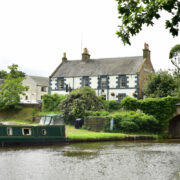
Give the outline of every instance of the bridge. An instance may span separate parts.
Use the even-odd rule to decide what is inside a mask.
[[[177,105],[176,103],[177,108],[175,113],[174,113],[173,117],[170,121],[169,126],[169,134],[174,138],[180,138],[180,101]]]

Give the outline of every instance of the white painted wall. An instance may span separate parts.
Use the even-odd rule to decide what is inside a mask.
[[[96,89],[98,85],[98,77],[89,77],[91,78],[90,83],[91,81],[91,88]]]
[[[106,95],[106,97],[109,97],[109,100],[117,100],[119,99],[115,96],[118,96],[119,93],[124,93],[128,96],[133,97],[133,94],[136,90],[135,85],[136,87],[136,76],[138,75],[127,75],[128,79],[128,86],[132,89],[116,89],[117,83],[117,78],[115,78],[119,76],[109,76],[109,88],[113,88],[115,89],[104,90],[103,94],[101,90],[99,90],[99,95]],[[71,88],[76,89],[81,87],[81,78],[83,77],[76,77],[72,78],[65,78],[65,82],[66,84],[71,86]],[[96,93],[98,96],[98,89],[97,91],[98,85],[98,77],[90,77],[90,81],[91,83],[90,87],[94,89],[96,89]],[[60,95],[64,95],[68,93],[64,91],[59,91],[55,90],[56,79],[53,79],[51,82],[51,87],[53,88],[51,94],[52,94],[56,93]],[[115,95],[113,96],[110,94],[114,93]]]
[[[115,79],[119,76],[109,76],[109,87],[112,88],[116,88],[117,84],[116,81],[117,83],[117,79]]]
[[[136,85],[136,76],[138,75],[127,75],[129,83],[128,84],[129,87],[135,87]]]

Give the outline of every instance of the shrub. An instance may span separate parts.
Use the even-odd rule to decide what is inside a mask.
[[[107,121],[105,129],[106,131],[110,131],[110,121],[112,117],[114,120],[114,125],[113,132],[140,132],[149,133],[153,133],[157,132],[157,128],[158,122],[152,115],[147,115],[141,112],[140,112],[128,111],[130,112],[126,112],[116,113],[110,116]]]
[[[121,105],[120,102],[113,100],[102,100],[103,105],[105,110],[108,111],[116,111],[121,109]]]
[[[102,117],[110,115],[109,114],[109,112],[105,111],[85,111],[84,117],[85,116],[101,116]]]
[[[61,96],[57,94],[49,95],[51,94],[47,94],[43,96],[42,109],[42,111],[46,112],[50,112],[55,111],[53,112],[58,112],[59,110],[60,102],[61,104],[62,100],[66,98],[66,96]]]
[[[121,102],[121,106],[126,110],[131,110],[136,111],[138,108],[138,100],[134,98],[132,98],[128,96],[126,96]]]
[[[169,97],[157,98],[148,98],[141,100],[137,100],[133,98],[129,97],[126,97],[122,100],[121,105],[124,109],[129,110],[136,110],[137,108],[144,112],[145,114],[152,115],[159,121],[158,127],[158,131],[161,132],[167,130],[169,121],[176,109],[176,103],[178,102],[178,98],[167,96]]]
[[[73,124],[76,118],[83,118],[86,110],[94,111],[98,111],[104,109],[102,102],[96,95],[95,91],[92,89],[88,87],[84,87],[84,88],[77,89],[71,92],[62,102],[60,106],[60,111],[64,114],[66,122],[66,123],[70,123]]]

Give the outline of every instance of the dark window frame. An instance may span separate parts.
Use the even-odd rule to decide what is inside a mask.
[[[118,88],[123,89],[127,88],[127,79],[126,75],[119,75],[118,80]],[[124,83],[124,84],[122,87],[122,83]],[[124,82],[121,81],[124,80]]]
[[[99,89],[108,89],[108,77],[104,75],[105,76],[100,76]],[[105,82],[104,80],[105,86],[102,87],[102,79],[104,79],[105,77]]]
[[[89,87],[90,81],[89,76],[83,76],[82,79],[82,87]],[[87,82],[84,81],[87,80]]]
[[[65,82],[63,81],[65,81],[63,77],[61,77],[57,79],[57,89],[60,90],[64,90],[65,88]],[[60,82],[62,82],[61,88],[60,86]]]

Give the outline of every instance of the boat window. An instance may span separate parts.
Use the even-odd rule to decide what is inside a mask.
[[[40,125],[48,125],[50,123],[51,119],[51,117],[46,116],[42,116],[44,117],[41,117],[40,121]]]
[[[57,116],[55,117],[54,118],[54,125],[64,125],[64,121],[63,117]]]
[[[47,133],[46,129],[42,129],[41,133],[42,131],[42,135],[46,135]]]
[[[32,133],[31,128],[22,128],[22,134],[25,135],[32,135]]]
[[[11,127],[7,127],[7,135],[13,135],[13,131]]]

